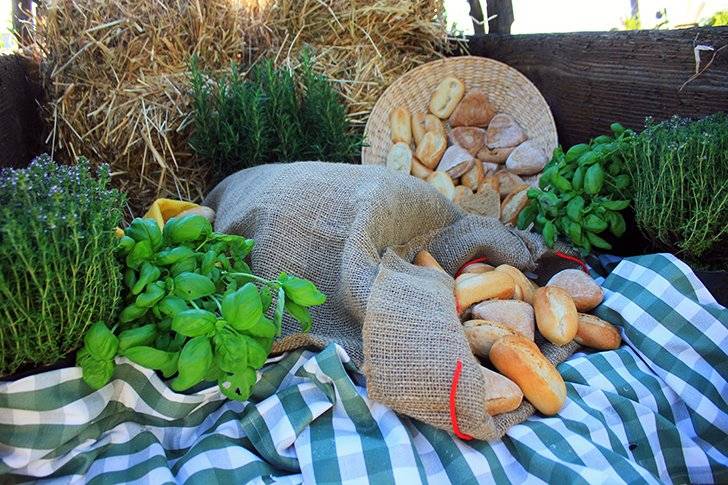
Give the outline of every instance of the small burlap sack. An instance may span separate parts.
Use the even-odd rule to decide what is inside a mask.
[[[483,255],[494,265],[507,263],[523,270],[536,270],[538,260],[548,252],[540,236],[504,227],[497,219],[466,214],[418,178],[391,172],[384,167],[308,162],[253,167],[224,179],[209,195],[204,203],[216,210],[215,231],[244,235],[257,241],[250,261],[257,274],[271,278],[283,271],[312,280],[328,297],[326,304],[312,309],[314,323],[310,334],[301,334],[297,323],[285,317],[282,336],[274,345],[274,353],[309,346],[321,348],[332,341],[342,346],[366,376],[369,396],[401,413],[446,430],[453,430],[449,409],[449,393],[457,360],[464,364],[456,395],[456,416],[461,431],[480,439],[497,439],[512,425],[524,420],[533,413],[533,407],[526,402],[514,412],[492,418],[485,412],[485,390],[478,361],[471,352],[456,313],[453,291],[454,280],[446,274],[409,263],[420,249],[428,249],[451,276],[464,262]],[[539,342],[545,356],[555,364],[567,358],[576,348],[572,345],[561,348]]]

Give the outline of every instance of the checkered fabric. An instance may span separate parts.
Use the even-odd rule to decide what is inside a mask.
[[[366,385],[342,348],[332,345],[319,352],[295,351],[271,360],[264,370],[249,402],[227,401],[214,386],[189,395],[175,394],[152,372],[121,358],[113,382],[94,393],[81,382],[79,368],[56,370],[0,385],[0,482],[28,481],[114,483],[302,483],[586,483],[728,483],[728,357],[728,310],[718,305],[686,265],[671,255],[661,254],[624,259],[604,281],[605,300],[595,313],[621,327],[625,344],[614,352],[580,352],[559,366],[568,388],[568,402],[556,417],[534,417],[510,429],[505,439],[495,442],[462,441],[452,435],[397,414],[367,397]]]

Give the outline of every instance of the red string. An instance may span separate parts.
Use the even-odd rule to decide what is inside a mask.
[[[460,432],[456,415],[456,398],[457,388],[462,370],[462,363],[460,359],[457,359],[456,365],[451,386],[449,398],[449,410],[454,434],[459,438],[466,441],[473,440],[472,436]]]
[[[473,264],[486,262],[487,261],[487,257],[480,257],[482,258],[477,258],[467,262],[462,265],[458,270],[455,275],[455,279],[456,278],[461,275],[464,270],[469,266]]]
[[[554,254],[560,258],[572,261],[580,265],[581,269],[586,273],[589,274],[589,271],[587,265],[580,259],[576,257],[568,255],[562,252],[558,251]]]

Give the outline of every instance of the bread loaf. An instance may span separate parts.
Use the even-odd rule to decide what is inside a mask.
[[[399,106],[391,111],[389,119],[390,122],[391,138],[394,143],[402,142],[408,145],[412,142],[411,115],[408,109],[404,106]]]
[[[502,271],[510,275],[514,281],[515,285],[520,289],[520,298],[516,298],[532,305],[533,303],[533,299],[534,289],[530,280],[518,269],[510,265],[505,264],[497,267],[495,271]]]
[[[494,321],[479,319],[464,321],[463,329],[470,346],[471,350],[477,357],[488,358],[489,353],[492,346],[498,339],[505,336],[518,334],[513,329],[501,323]],[[475,312],[475,307],[472,307],[471,312]]]
[[[506,197],[501,205],[501,213],[500,220],[505,224],[515,224],[522,209],[528,204],[529,200],[527,194],[528,186],[525,185],[514,191]]]
[[[474,158],[485,142],[485,130],[474,127],[459,127],[457,128],[453,128],[448,134],[451,144],[460,146],[469,152]]]
[[[473,159],[473,165],[470,170],[469,170],[461,176],[461,183],[473,191],[477,190],[484,177],[484,172],[481,160]]]
[[[540,288],[534,293],[533,304],[537,325],[540,332],[546,339],[556,345],[563,346],[573,340],[578,328],[578,316],[573,300],[563,289],[551,286]]]
[[[422,138],[426,132],[431,132],[445,136],[445,129],[439,118],[431,114],[422,113],[418,113],[412,116],[412,130],[414,139],[416,146],[420,143]]]
[[[568,269],[558,272],[548,281],[547,286],[553,286],[561,288],[567,292],[573,299],[577,310],[581,312],[587,312],[592,310],[602,302],[603,298],[603,289],[586,273],[577,269]]]
[[[455,296],[458,306],[461,310],[466,308],[475,303],[494,298],[505,299],[511,298],[515,290],[515,286],[511,277],[505,273],[492,271],[486,273],[467,275],[470,276],[460,281],[455,281]]]
[[[420,141],[416,148],[415,153],[416,158],[426,167],[435,170],[447,147],[446,135],[427,131]]]
[[[499,164],[504,164],[509,156],[516,147],[496,148],[492,149],[484,145],[476,154],[477,158],[484,162]]]
[[[431,113],[441,119],[447,119],[453,112],[460,101],[463,97],[465,90],[463,82],[456,78],[451,76],[445,78],[440,82],[432,96],[429,107]]]
[[[522,175],[532,175],[542,171],[548,161],[548,156],[536,142],[531,140],[527,140],[519,145],[511,152],[506,161],[506,168],[511,172]]]
[[[450,176],[444,172],[435,171],[431,175],[427,177],[426,181],[430,184],[441,194],[449,200],[452,201],[455,195],[455,186]]]
[[[621,336],[619,331],[616,327],[605,321],[593,315],[582,313],[578,313],[578,328],[574,340],[581,345],[599,350],[613,350],[618,348],[621,344]]]
[[[489,272],[494,270],[494,267],[488,264],[482,263],[473,263],[464,267],[462,271],[463,274],[477,274]]]
[[[504,113],[499,113],[493,117],[486,131],[486,144],[490,149],[514,147],[525,141],[527,137],[525,132],[512,116]]]
[[[437,167],[437,171],[445,172],[454,179],[458,178],[468,171],[473,166],[474,158],[467,150],[457,145],[452,145],[446,149]]]
[[[562,377],[556,369],[543,355],[535,343],[521,336],[506,336],[495,342],[490,350],[489,358],[498,371],[516,383],[522,391],[525,397],[537,410],[546,415],[556,415],[562,407],[566,399],[566,387]]]
[[[516,410],[521,405],[523,397],[523,393],[516,383],[506,377],[487,368],[481,366],[484,380],[484,386],[486,391],[485,398],[485,409],[488,414],[492,416]]]
[[[412,166],[412,152],[408,144],[402,142],[398,142],[393,145],[388,154],[386,160],[386,167],[391,170],[408,174],[410,174]]]
[[[535,326],[534,312],[532,306],[520,300],[507,300],[492,300],[480,302],[472,307],[472,318],[489,321],[494,321],[522,335],[530,340],[534,340]]]
[[[499,185],[499,191],[501,198],[504,198],[513,192],[527,186],[519,176],[506,170],[502,170],[495,173],[494,176],[498,179]]]

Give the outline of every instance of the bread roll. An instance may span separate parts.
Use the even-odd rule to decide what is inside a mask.
[[[474,157],[479,152],[485,141],[485,130],[474,127],[460,127],[451,129],[448,135],[451,144],[460,146],[465,149]]]
[[[414,156],[412,159],[411,175],[423,179],[425,179],[434,172],[430,169],[421,164]]]
[[[460,273],[455,280],[455,285],[459,284],[459,283],[474,277],[478,274],[474,273]]]
[[[446,149],[437,167],[437,171],[445,172],[454,179],[458,178],[468,171],[473,166],[474,158],[468,151],[457,145],[452,145]]]
[[[533,304],[533,299],[534,289],[530,280],[518,269],[510,265],[504,264],[497,267],[495,271],[501,271],[505,272],[511,276],[516,286],[520,288],[521,292],[521,298],[517,298],[531,305]]]
[[[499,192],[502,199],[513,192],[527,186],[519,176],[506,170],[502,170],[495,173],[494,176],[498,179],[499,185]]]
[[[489,300],[477,304],[472,307],[472,318],[497,322],[506,327],[522,335],[530,340],[534,340],[535,328],[535,321],[533,308],[528,304],[522,301],[516,300]]]
[[[408,144],[402,142],[398,142],[393,145],[388,154],[386,160],[386,167],[394,171],[410,174],[412,167],[412,152]]]
[[[416,149],[415,154],[416,158],[425,166],[430,169],[435,169],[443,155],[447,147],[447,141],[445,135],[432,132],[427,132],[422,138]]]
[[[454,199],[455,193],[455,187],[451,178],[444,172],[435,171],[431,175],[427,177],[426,181],[432,185],[438,192],[451,201]]]
[[[457,185],[455,188],[455,194],[453,200],[454,203],[458,204],[465,198],[472,195],[472,191],[467,187],[463,185]]]
[[[500,197],[494,190],[487,189],[474,194],[466,195],[462,197],[459,203],[460,207],[467,212],[484,216],[498,218],[500,214]]]
[[[519,334],[509,327],[496,321],[477,319],[464,322],[463,329],[470,346],[471,350],[477,357],[488,358],[489,353],[492,346],[499,338],[510,335],[515,335]],[[474,311],[475,307],[470,310]]]
[[[515,148],[515,147],[498,148],[492,149],[484,145],[476,154],[477,158],[484,162],[499,164],[504,164],[509,156]]]
[[[455,283],[455,297],[460,309],[464,309],[475,303],[494,298],[505,299],[511,298],[515,290],[515,286],[511,277],[504,273],[494,271],[480,274],[475,274],[467,278]]]
[[[556,345],[563,346],[573,340],[578,328],[578,315],[573,301],[566,291],[558,287],[549,286],[537,289],[534,294],[533,303],[537,326],[540,332],[546,339]]]
[[[613,350],[619,348],[621,344],[621,336],[619,330],[611,324],[593,315],[582,313],[578,313],[578,326],[576,335],[573,339],[581,345],[599,350]]]
[[[516,410],[521,405],[523,397],[523,393],[516,383],[506,377],[487,368],[481,366],[484,380],[485,393],[485,409],[488,414],[492,416]]]
[[[532,175],[541,172],[548,161],[548,156],[540,146],[534,140],[527,140],[519,145],[511,152],[506,161],[506,168],[511,172],[522,175]]]
[[[447,274],[441,266],[433,256],[426,250],[421,250],[415,257],[414,261],[415,265],[419,266],[424,267],[435,269]]]
[[[431,114],[421,113],[417,113],[412,116],[412,131],[416,146],[420,143],[422,138],[426,132],[433,132],[437,134],[445,135],[445,129],[440,119]]]
[[[465,173],[461,177],[461,183],[473,191],[477,190],[484,177],[484,172],[481,160],[473,159],[473,166]]]
[[[543,355],[535,343],[521,336],[506,336],[495,342],[490,350],[489,359],[498,370],[517,384],[526,398],[537,410],[546,415],[556,415],[562,407],[566,399],[566,387],[562,377],[556,369]]]
[[[432,96],[429,107],[431,113],[441,119],[446,119],[451,115],[462,98],[465,91],[465,87],[462,81],[454,77],[445,77],[439,84]]]
[[[389,117],[391,134],[391,138],[394,143],[398,143],[401,142],[409,145],[412,141],[411,115],[408,109],[404,106],[399,106],[391,111]]]
[[[466,266],[462,271],[463,274],[477,274],[489,272],[494,270],[494,267],[488,264],[482,263],[473,263]]]
[[[522,186],[521,189],[513,192],[506,197],[501,205],[501,211],[500,220],[505,224],[511,224],[515,225],[518,216],[523,208],[528,204],[529,200],[527,194],[528,186]]]
[[[567,269],[557,273],[548,281],[547,286],[554,286],[564,289],[572,298],[578,311],[583,312],[587,312],[592,310],[602,302],[603,298],[603,290],[588,274],[578,269]]]
[[[451,127],[459,127],[463,126],[470,127],[485,127],[495,115],[495,110],[490,103],[488,97],[482,90],[472,89],[466,93],[453,112],[449,120]]]
[[[487,189],[485,188],[495,191],[500,196],[500,183],[499,178],[494,175],[491,174],[484,176],[481,182],[478,187],[478,192]]]
[[[525,141],[527,137],[525,132],[512,116],[504,113],[499,113],[493,117],[486,131],[486,144],[490,149],[514,147]]]

